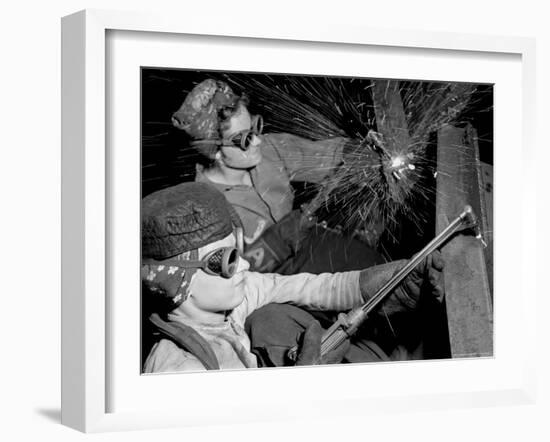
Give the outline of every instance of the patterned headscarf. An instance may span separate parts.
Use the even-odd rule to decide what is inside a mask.
[[[179,110],[174,113],[172,117],[172,124],[179,129],[184,130],[189,136],[195,140],[201,140],[218,139],[220,136],[220,112],[226,108],[231,109],[237,106],[240,97],[234,93],[227,83],[211,79],[207,79],[196,86],[193,89],[186,97]],[[194,147],[204,155],[211,158],[215,155],[217,148],[216,144],[200,144]]]
[[[144,285],[151,294],[155,296],[155,301],[157,305],[169,312],[176,308],[188,298],[192,278],[198,269],[190,268],[184,268],[177,265],[177,260],[194,260],[198,259],[198,254],[197,250],[192,250],[181,254],[168,260],[154,262],[148,259],[142,266],[141,273],[141,278]]]

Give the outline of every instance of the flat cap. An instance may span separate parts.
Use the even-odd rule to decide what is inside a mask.
[[[208,183],[190,182],[160,190],[149,195],[142,200],[141,222],[142,232],[142,258],[160,260],[175,256],[188,251],[194,250],[221,239],[232,233],[233,229],[232,221],[234,214],[222,193]]]

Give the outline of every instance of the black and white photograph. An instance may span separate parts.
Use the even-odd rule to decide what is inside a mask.
[[[423,80],[345,77],[141,67],[141,370],[144,374],[344,364],[493,357],[493,84]]]

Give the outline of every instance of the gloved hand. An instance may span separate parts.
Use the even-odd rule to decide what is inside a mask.
[[[418,301],[422,290],[433,299],[441,303],[444,296],[444,279],[443,275],[444,261],[440,251],[436,250],[426,257],[408,276],[403,283],[403,285],[407,293],[413,300]]]
[[[382,303],[382,308],[376,309],[375,311],[386,316],[402,312],[416,310],[421,293],[433,298],[440,303],[443,299],[444,293],[444,282],[443,275],[444,261],[439,251],[435,251],[421,262],[409,274]],[[359,277],[359,285],[363,301],[366,302],[373,296],[397,273],[407,264],[407,260],[399,260],[371,267],[361,271]]]
[[[260,238],[246,248],[245,253],[245,257],[250,261],[252,271],[267,272],[272,272],[291,257],[295,255],[308,231],[315,223],[314,219],[309,217],[303,216],[300,210],[294,210],[277,223],[267,228]]]
[[[366,136],[364,141],[379,148],[383,148],[383,136],[382,134],[371,129],[371,130],[368,131],[367,136]]]
[[[377,151],[383,150],[383,135],[370,129],[367,134],[363,139],[355,138],[346,139],[342,152],[342,160],[344,164],[356,164],[359,157],[362,163],[367,164],[371,164],[376,168],[380,163],[380,155]]]
[[[336,364],[341,362],[348,350],[350,345],[349,341],[347,340],[337,348],[331,351],[323,357],[321,357],[321,341],[323,330],[318,321],[313,321],[305,330],[302,337],[302,340],[295,365],[298,366],[302,366],[324,364]]]

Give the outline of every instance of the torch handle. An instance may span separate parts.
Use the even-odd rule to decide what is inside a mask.
[[[371,311],[408,276],[415,267],[431,253],[437,249],[455,233],[463,228],[465,223],[470,224],[475,223],[475,218],[471,206],[466,206],[463,212],[456,218],[438,235],[419,252],[399,271],[391,278],[386,283],[368,302],[361,307],[364,312],[368,314]]]
[[[353,310],[347,314],[341,313],[336,321],[323,335],[321,343],[321,358],[329,352],[337,347],[356,332],[359,327],[366,319],[369,313],[391,293],[414,269],[427,256],[439,247],[450,238],[453,234],[462,229],[476,224],[476,219],[471,206],[465,206],[463,212],[456,218],[438,235],[419,252],[400,270],[393,276],[363,305]],[[288,356],[292,360],[296,360],[298,347],[296,346],[289,350]]]
[[[419,252],[400,270],[393,276],[362,306],[352,311],[348,315],[340,314],[338,319],[324,334],[322,338],[321,351],[321,357],[325,356],[327,353],[336,348],[346,339],[354,334],[370,313],[375,308],[414,270],[418,264],[450,238],[455,233],[465,227],[464,225],[476,225],[476,219],[471,206],[465,206],[463,212],[456,218],[438,235]]]

